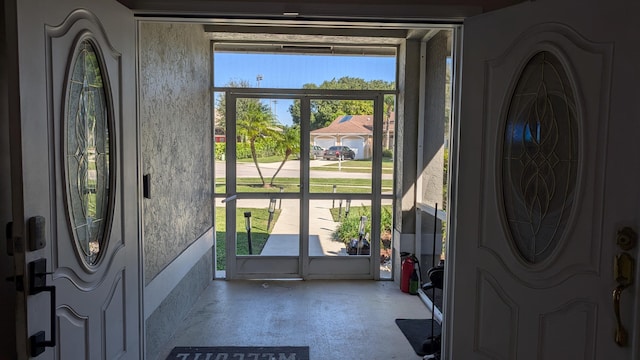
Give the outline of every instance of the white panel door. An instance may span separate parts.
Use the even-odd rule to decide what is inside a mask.
[[[337,139],[333,138],[316,137],[314,140],[314,144],[319,146],[326,150],[327,149],[331,146],[333,146],[336,144],[336,140]]]
[[[132,12],[114,0],[100,1],[65,0],[61,1],[21,0],[14,3],[17,22],[15,32],[19,85],[19,104],[14,103],[11,121],[21,138],[12,143],[12,160],[22,168],[13,173],[14,238],[18,240],[17,275],[24,275],[24,290],[19,297],[17,329],[19,358],[64,359],[141,359],[137,184],[135,86],[135,25]],[[33,264],[41,264],[46,273],[35,286],[28,281],[38,271]]]
[[[364,159],[365,152],[364,151],[365,143],[364,139],[363,139],[359,137],[357,138],[343,138],[342,141],[342,145],[347,146],[354,151],[355,155],[355,159]]]
[[[447,359],[638,359],[637,275],[627,283],[618,304],[620,323],[627,331],[627,340],[613,338],[619,330],[612,293],[619,284],[614,279],[614,258],[625,253],[637,260],[638,246],[625,250],[616,243],[618,231],[627,226],[637,231],[640,222],[638,184],[640,180],[639,162],[629,154],[638,154],[640,128],[637,84],[640,80],[637,68],[640,58],[636,39],[629,35],[640,33],[636,18],[638,6],[622,1],[597,2],[593,1],[541,0],[522,4],[469,19],[464,23],[460,116],[459,114],[456,187],[449,231],[453,239],[448,252],[443,350]]]

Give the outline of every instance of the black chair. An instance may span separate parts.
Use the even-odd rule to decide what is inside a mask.
[[[429,280],[430,281],[422,285],[423,291],[434,289],[443,289],[444,267],[442,263],[428,270],[426,275]],[[423,352],[429,355],[424,358],[435,359],[440,359],[441,345],[441,335],[434,336],[432,335],[425,340],[422,345]]]
[[[422,285],[422,290],[426,290],[434,288],[443,290],[444,265],[439,265],[432,268],[427,271],[427,277],[430,281]]]

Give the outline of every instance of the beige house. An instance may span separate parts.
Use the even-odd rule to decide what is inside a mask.
[[[373,127],[373,115],[340,115],[329,126],[312,131],[310,134],[312,144],[320,146],[325,149],[334,145],[342,145],[347,146],[353,150],[356,154],[355,159],[369,159],[372,157]],[[391,113],[390,118],[383,121],[383,148],[388,149],[393,149],[394,139],[394,135],[395,113]]]

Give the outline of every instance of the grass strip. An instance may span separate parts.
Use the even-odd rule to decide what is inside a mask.
[[[268,209],[252,208],[237,208],[236,215],[236,255],[249,255],[248,246],[248,238],[245,224],[244,211],[251,211],[251,233],[253,254],[259,256],[269,236],[270,232],[267,228],[268,220],[269,216]],[[226,214],[225,207],[216,207],[216,214],[215,218],[216,228],[216,270],[224,270],[226,266]],[[276,209],[271,223],[271,229],[277,221],[281,210]]]

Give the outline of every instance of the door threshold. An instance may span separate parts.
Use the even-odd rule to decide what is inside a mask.
[[[437,321],[441,325],[443,320],[442,312],[436,307],[435,306],[433,302],[425,293],[422,289],[418,289],[418,295],[424,304],[425,304],[429,311],[433,312],[433,319]]]

